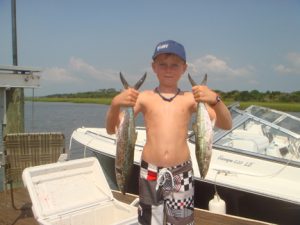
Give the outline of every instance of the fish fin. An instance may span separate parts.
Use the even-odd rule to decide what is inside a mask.
[[[128,82],[126,80],[120,71],[120,78],[123,85],[126,90],[129,86]]]
[[[144,82],[146,78],[147,74],[146,72],[139,81],[136,81],[138,82],[134,85],[134,89],[138,90]]]

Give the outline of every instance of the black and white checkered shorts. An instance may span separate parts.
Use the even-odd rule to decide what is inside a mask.
[[[156,219],[162,215],[165,209],[167,224],[193,224],[194,200],[194,185],[192,164],[190,160],[176,166],[167,168],[157,167],[144,161],[141,162],[140,178],[139,185],[140,198],[139,217],[140,224],[144,224],[145,219],[149,222],[149,220]],[[161,185],[157,185],[158,181],[159,175],[162,170],[167,170],[166,176],[167,180]],[[168,180],[172,178],[172,181]],[[145,223],[150,224],[152,223]]]

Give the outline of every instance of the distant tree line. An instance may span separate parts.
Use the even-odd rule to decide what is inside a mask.
[[[67,94],[55,94],[46,96],[46,97],[53,98],[111,98],[117,95],[121,91],[118,91],[113,88],[108,88],[110,89],[100,89],[96,91],[84,92],[73,93]]]
[[[276,91],[272,91],[260,92],[256,90],[248,91],[239,91],[236,90],[227,92],[218,91],[216,92],[220,93],[223,98],[227,100],[242,101],[250,101],[269,102],[300,102],[300,91],[299,91],[288,93]]]
[[[288,93],[276,91],[272,91],[260,92],[256,90],[248,91],[239,91],[235,90],[227,92],[216,90],[221,95],[224,100],[233,101],[238,101],[243,102],[248,101],[271,102],[300,102],[300,91]],[[45,96],[51,98],[111,98],[117,95],[121,91],[118,91],[113,88],[107,89],[100,89],[96,91],[84,92],[75,93],[67,94],[57,94]]]

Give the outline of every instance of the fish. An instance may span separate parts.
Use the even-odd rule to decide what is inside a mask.
[[[134,111],[133,107],[126,107],[123,111],[119,126],[118,126],[116,134],[116,148],[115,169],[116,179],[118,187],[122,194],[125,195],[129,180],[130,179],[134,163],[134,154],[135,144],[137,137],[137,133],[135,128],[135,124]],[[133,87],[134,89],[138,90],[145,80],[147,74],[145,73],[142,77]],[[123,85],[126,90],[130,87],[121,72],[120,74],[120,78]]]
[[[206,106],[203,102],[199,102],[198,104],[197,102],[197,108],[196,117],[193,125],[193,129],[195,136],[195,153],[196,157],[201,178],[205,178],[208,172],[212,154],[213,129],[213,125],[208,112]],[[197,85],[195,81],[192,78],[190,74],[188,74],[188,77],[191,84],[193,86]],[[201,81],[201,85],[206,85],[207,81],[207,74],[205,74],[205,75],[202,82]]]

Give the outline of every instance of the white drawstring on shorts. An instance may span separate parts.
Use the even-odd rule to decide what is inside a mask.
[[[168,179],[171,179],[172,187],[171,185],[171,190],[172,190],[174,186],[175,186],[172,172],[166,168],[162,168],[159,172],[158,175],[156,187],[156,190],[158,190],[159,186],[163,186]],[[170,178],[167,177],[167,173],[170,177]]]

